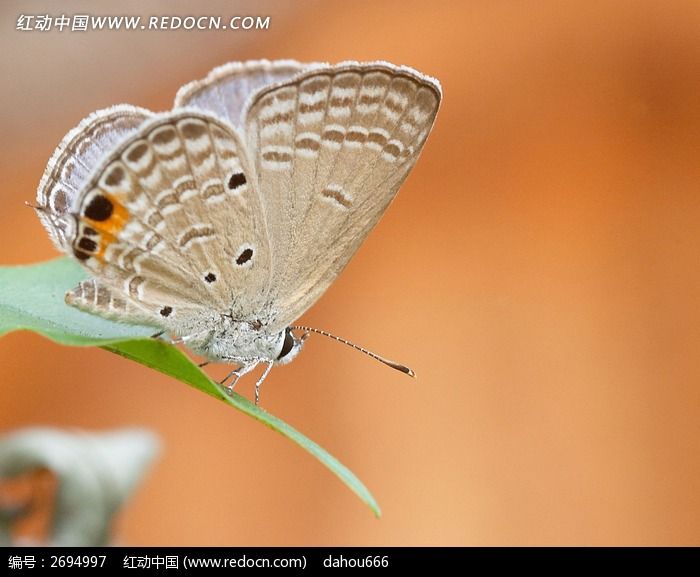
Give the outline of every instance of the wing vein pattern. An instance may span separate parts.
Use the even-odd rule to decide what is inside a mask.
[[[273,272],[268,298],[274,310],[274,328],[282,328],[295,320],[318,299],[346,265],[361,243],[383,214],[416,161],[435,119],[441,96],[439,83],[412,70],[383,63],[349,64],[306,71],[288,82],[258,92],[250,103],[246,118],[246,135],[265,208],[271,247]]]
[[[436,117],[442,95],[439,82],[412,69],[383,62],[326,64],[262,60],[222,65],[206,77],[180,88],[172,112],[157,114],[125,104],[91,114],[66,135],[49,162],[37,192],[38,214],[56,246],[79,260],[94,275],[68,293],[65,299],[76,307],[111,318],[152,325],[184,336],[218,324],[224,314],[233,321],[247,321],[273,335],[289,326],[327,290],[380,219],[417,160]]]

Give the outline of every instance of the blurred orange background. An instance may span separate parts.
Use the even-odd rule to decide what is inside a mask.
[[[441,80],[446,98],[425,150],[397,199],[341,277],[303,319],[414,367],[417,382],[323,338],[311,339],[297,361],[273,371],[263,387],[263,405],[331,451],[367,484],[384,510],[380,521],[313,458],[279,435],[189,387],[98,349],[64,348],[30,333],[14,333],[0,340],[0,427],[5,431],[36,424],[99,430],[130,425],[149,427],[163,438],[164,452],[115,526],[120,543],[137,545],[700,545],[700,161],[700,4],[696,2],[306,1],[292,2],[63,2],[3,2],[0,43],[3,181],[0,238],[3,264],[30,263],[57,255],[35,216],[22,202],[32,199],[46,162],[63,135],[91,111],[124,101],[156,110],[168,109],[178,87],[226,61],[265,57],[331,61],[383,59],[414,67]],[[23,32],[14,29],[21,14],[271,15],[269,31]],[[238,389],[251,397],[253,379]]]

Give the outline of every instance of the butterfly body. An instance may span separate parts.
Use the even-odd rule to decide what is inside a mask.
[[[227,315],[200,325],[201,329],[199,333],[196,328],[189,328],[183,332],[197,337],[186,341],[190,349],[212,361],[225,362],[235,362],[241,364],[245,364],[253,361],[285,364],[291,360],[302,346],[302,341],[295,338],[288,329],[275,333],[271,333],[255,323],[236,321]]]
[[[288,327],[325,292],[381,217],[416,160],[435,119],[441,96],[440,83],[411,69],[384,63],[301,64],[291,61],[256,61],[226,65],[179,90],[173,111],[158,114],[125,104],[92,114],[66,136],[50,161],[37,191],[38,215],[58,248],[76,258],[93,275],[65,296],[71,306],[123,322],[151,325],[209,359],[238,364],[237,377],[262,362],[269,366],[289,362],[301,349],[305,336],[296,337]]]

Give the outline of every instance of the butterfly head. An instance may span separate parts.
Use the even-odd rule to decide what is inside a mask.
[[[276,364],[286,364],[292,361],[298,354],[303,346],[303,344],[309,333],[305,333],[300,337],[294,335],[291,328],[288,327],[284,332],[284,338],[282,342],[282,347],[278,356],[275,360]]]

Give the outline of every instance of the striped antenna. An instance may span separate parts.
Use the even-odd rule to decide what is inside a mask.
[[[414,371],[406,366],[380,356],[347,340],[322,330],[304,326],[291,326],[290,329],[303,331],[307,333],[313,332],[325,336],[349,346],[388,366],[408,375],[415,378],[416,376]]]

